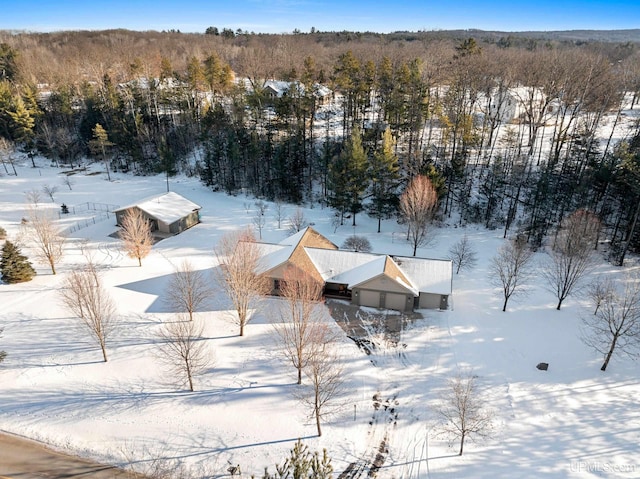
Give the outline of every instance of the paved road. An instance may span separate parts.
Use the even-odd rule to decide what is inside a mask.
[[[53,451],[36,442],[20,438],[12,435],[0,434],[0,478],[15,479],[68,479],[72,478],[111,479],[124,479],[128,477],[125,472],[112,467],[94,463]]]

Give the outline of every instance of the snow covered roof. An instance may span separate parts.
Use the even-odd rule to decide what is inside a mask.
[[[325,250],[313,248],[304,248],[315,265],[319,270],[325,282],[345,284],[352,288],[381,275],[385,274],[390,278],[417,295],[419,292],[417,288],[398,266],[389,256],[375,254],[345,251]]]
[[[339,278],[342,274],[375,260],[379,255],[340,250],[332,250],[317,248],[306,247],[305,250],[324,281],[348,283],[345,281],[340,281]]]
[[[393,259],[400,269],[410,278],[412,282],[419,291],[445,295],[450,295],[452,292],[452,262],[449,260],[394,256]]]
[[[266,89],[270,88],[279,99],[283,94],[295,86],[299,89],[301,93],[305,93],[305,86],[303,83],[296,81],[292,82],[271,79],[264,81],[262,88]],[[312,88],[314,95],[318,98],[322,98],[330,95],[334,92],[328,87],[319,83],[314,83]],[[243,86],[247,91],[253,91],[254,87],[251,81],[247,78],[238,78],[235,83]]]
[[[281,97],[284,93],[290,89],[293,83],[285,81],[273,80],[267,80],[264,85],[264,88],[270,88],[276,93],[278,97]]]
[[[123,211],[131,208],[136,207],[143,211],[150,216],[167,224],[171,224],[177,221],[196,210],[200,210],[202,207],[194,203],[180,195],[174,192],[168,192],[160,195],[149,197],[132,204],[117,209],[116,212]]]
[[[260,247],[262,254],[260,263],[259,272],[263,273],[269,271],[286,262],[290,257],[294,247],[289,245],[273,244],[260,243]]]
[[[306,246],[322,248],[326,248],[331,251],[337,249],[337,246],[332,243],[309,226],[286,238],[277,244],[272,244],[262,243],[261,246],[263,254],[261,262],[261,268],[262,272],[267,272],[291,260],[295,252],[300,249],[304,251]]]
[[[383,274],[416,295],[421,292],[446,295],[450,295],[452,291],[452,264],[450,260],[445,260],[395,256],[339,250],[328,240],[311,228],[306,228],[276,244],[260,244],[263,252],[261,272],[267,272],[291,260],[294,254],[302,250],[311,261],[311,265],[320,276],[326,282],[345,284],[351,289]]]

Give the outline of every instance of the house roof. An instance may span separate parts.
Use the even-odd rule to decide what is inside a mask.
[[[294,87],[298,88],[301,93],[304,93],[306,88],[304,84],[300,82],[291,82],[279,80],[266,80],[263,87],[265,89],[270,89],[279,98],[283,96],[287,92],[293,89]],[[315,82],[312,87],[313,94],[317,98],[322,98],[331,94],[332,90],[326,86]]]
[[[340,276],[345,273],[359,267],[372,261],[380,256],[369,253],[359,253],[351,251],[322,249],[320,248],[306,247],[305,250],[324,281],[348,283],[345,281],[340,281]]]
[[[136,207],[143,211],[148,215],[166,224],[170,224],[181,219],[194,211],[202,209],[201,207],[180,195],[174,192],[168,192],[163,194],[150,197],[141,200],[135,203],[117,209],[116,212],[123,211],[131,208]]]
[[[394,256],[394,261],[403,272],[410,278],[412,282],[419,291],[445,295],[450,295],[452,292],[452,263],[450,260],[438,259],[432,259],[412,257]]]
[[[285,263],[290,262],[299,267],[301,262],[296,260],[301,251],[304,255],[305,247],[312,247],[323,248],[323,250],[333,250],[339,248],[323,236],[310,227],[306,227],[293,235],[286,238],[277,244],[272,244],[262,243],[261,246],[263,252],[262,265],[261,269],[265,272],[272,270]]]
[[[261,244],[263,253],[262,272],[267,272],[287,263],[300,268],[314,275],[319,275],[324,282],[346,284],[350,289],[381,276],[385,276],[413,293],[416,297],[420,292],[447,295],[452,293],[452,264],[450,260],[431,259],[411,257],[394,256],[338,250],[337,246],[309,227],[285,239],[277,244]],[[308,271],[311,267],[316,271]]]
[[[377,277],[384,275],[417,295],[419,291],[409,278],[400,269],[389,256],[347,251],[324,250],[313,248],[304,248],[326,282],[345,284],[350,288],[356,287]]]
[[[271,270],[286,262],[289,258],[293,250],[293,247],[288,245],[270,244],[261,243],[260,248],[262,253],[262,257],[260,263],[259,272],[263,273]]]

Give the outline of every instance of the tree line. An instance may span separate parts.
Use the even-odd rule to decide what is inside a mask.
[[[163,172],[169,177],[179,171],[200,176],[205,185],[234,194],[243,191],[268,200],[324,203],[334,208],[342,221],[363,211],[380,221],[397,215],[399,195],[417,175],[428,175],[438,192],[440,218],[481,224],[525,233],[534,248],[570,213],[582,207],[597,213],[603,225],[600,240],[610,242],[611,260],[621,265],[628,250],[637,248],[640,189],[637,181],[640,143],[637,124],[630,129],[624,113],[635,106],[640,89],[639,49],[632,43],[582,43],[401,35],[322,33],[283,35],[221,34],[213,28],[206,34],[113,31],[0,35],[0,150],[5,174],[16,174],[11,165],[17,149],[32,157],[42,154],[58,165],[75,168],[85,156],[104,162],[106,171],[130,171],[139,174]],[[287,88],[274,97],[264,86],[270,78],[289,82]],[[319,97],[319,85],[331,88],[329,99]]]

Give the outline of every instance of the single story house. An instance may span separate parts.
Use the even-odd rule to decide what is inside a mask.
[[[267,80],[264,85],[263,90],[264,95],[272,102],[286,95],[297,94],[304,94],[305,90],[305,85],[299,82],[292,82],[273,80]],[[312,87],[317,106],[323,106],[330,103],[333,95],[333,91],[327,87],[316,82]]]
[[[200,219],[199,212],[202,207],[174,192],[168,192],[161,194],[146,198],[135,203],[115,210],[117,226],[121,226],[124,217],[130,209],[136,209],[142,212],[143,216],[147,218],[151,226],[151,232],[157,231],[164,234],[175,235],[199,223]]]
[[[277,295],[287,269],[294,268],[301,270],[324,284],[324,296],[329,297],[345,298],[357,305],[406,311],[417,309],[447,309],[452,291],[452,262],[448,260],[395,256],[339,250],[337,246],[309,226],[278,244],[260,244],[262,255],[261,272],[272,280],[272,294]]]

